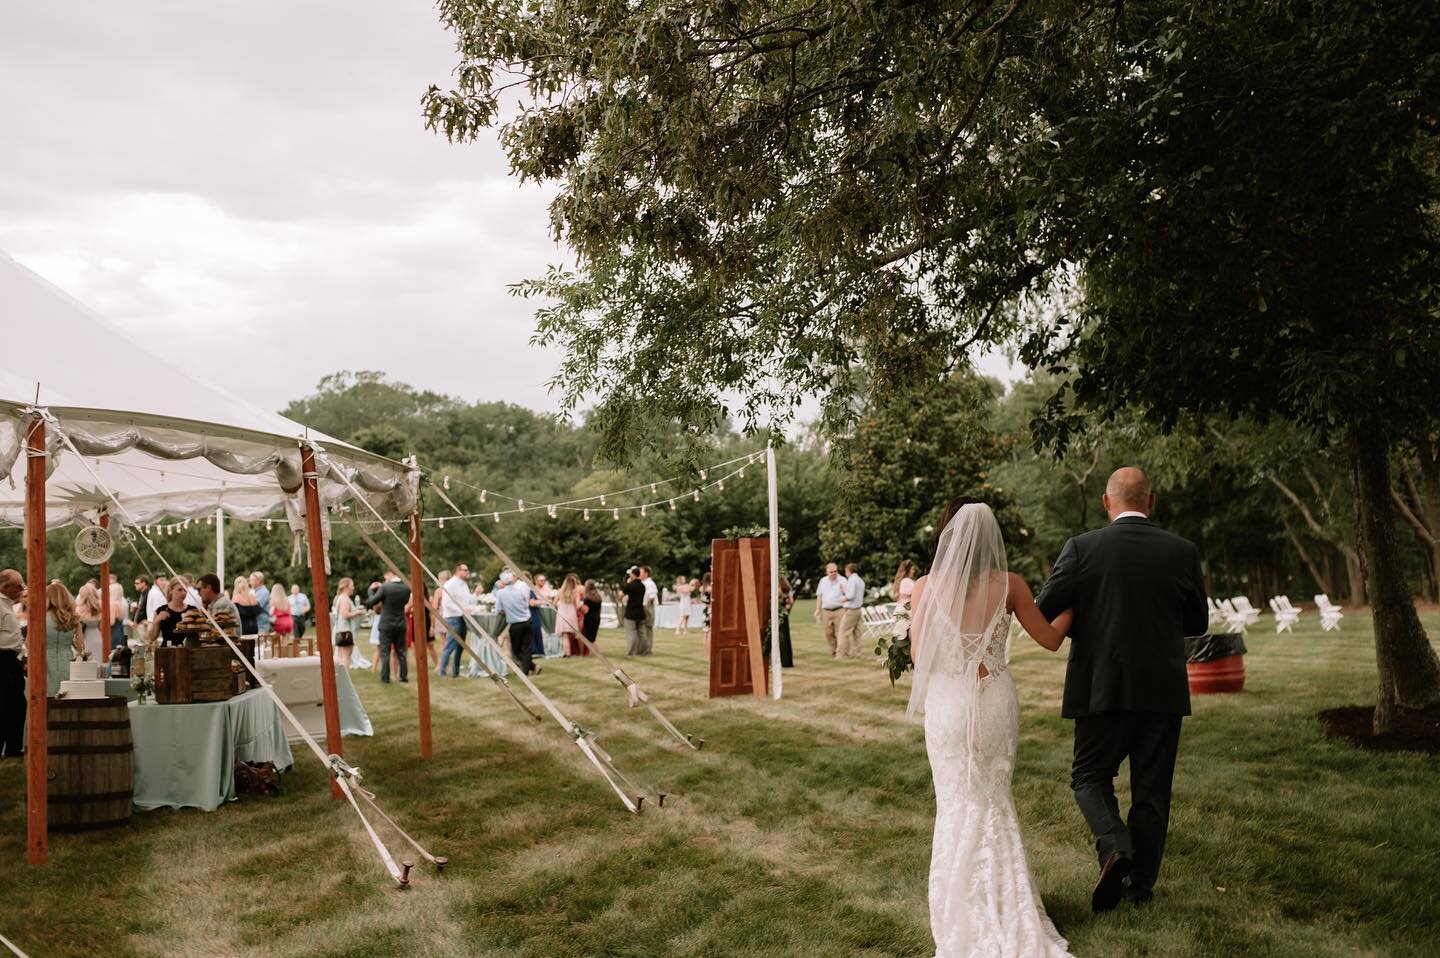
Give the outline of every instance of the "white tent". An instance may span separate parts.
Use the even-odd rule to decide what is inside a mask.
[[[321,466],[320,497],[326,505],[351,497],[348,489],[327,470],[341,468],[383,514],[397,518],[411,513],[419,478],[407,465],[376,456],[261,408],[206,380],[234,381],[238,360],[220,339],[205,353],[172,361],[155,354],[161,343],[142,345],[0,251],[0,324],[5,340],[0,366],[0,477],[0,525],[24,525],[24,439],[29,407],[47,410],[107,487],[115,491],[137,523],[206,516],[223,507],[226,514],[249,520],[277,514],[283,507],[293,529],[302,529],[301,440],[320,446],[326,454]],[[106,497],[88,471],[50,429],[47,439],[50,473],[47,483],[47,526],[92,521]]]

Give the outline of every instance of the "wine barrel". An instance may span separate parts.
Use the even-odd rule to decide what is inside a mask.
[[[83,831],[128,825],[132,811],[133,789],[133,744],[127,700],[119,695],[98,699],[74,699],[52,698],[48,700],[48,819],[50,831]]]
[[[1190,689],[1193,694],[1236,693],[1243,690],[1245,681],[1244,654],[1236,654],[1202,662],[1191,662],[1187,664],[1188,677]]]

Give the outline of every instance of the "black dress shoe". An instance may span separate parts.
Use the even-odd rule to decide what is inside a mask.
[[[1122,895],[1124,900],[1138,907],[1142,907],[1150,903],[1155,898],[1152,890],[1139,888],[1134,884],[1133,876],[1125,879],[1122,884],[1123,888]]]
[[[1092,911],[1096,913],[1106,912],[1114,909],[1120,902],[1124,889],[1124,883],[1133,869],[1132,857],[1116,851],[1106,860],[1092,894]]]

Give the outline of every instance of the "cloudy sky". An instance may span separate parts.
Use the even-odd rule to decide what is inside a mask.
[[[396,379],[474,400],[508,400],[539,409],[555,408],[546,386],[558,353],[531,346],[533,304],[509,297],[506,287],[564,258],[548,236],[545,189],[518,186],[493,139],[456,147],[423,128],[419,98],[431,81],[444,86],[457,59],[427,0],[204,3],[153,0],[100,3],[58,2],[8,5],[0,38],[0,116],[5,134],[0,163],[0,248],[165,355],[225,355],[233,378],[224,385],[269,408],[280,408],[336,369],[383,369]]]

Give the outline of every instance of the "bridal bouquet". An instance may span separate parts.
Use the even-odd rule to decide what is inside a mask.
[[[913,663],[910,652],[911,610],[908,603],[900,603],[895,606],[893,622],[890,633],[879,638],[875,650],[876,660],[886,668],[893,686],[901,675],[913,668]]]

